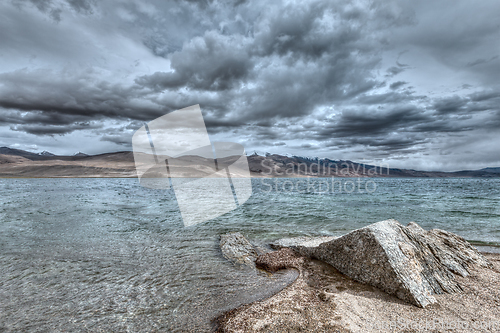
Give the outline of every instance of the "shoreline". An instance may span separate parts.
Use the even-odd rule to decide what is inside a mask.
[[[299,276],[291,283],[277,293],[266,299],[250,303],[225,312],[212,320],[214,332],[218,333],[239,332],[366,332],[399,332],[405,326],[423,324],[438,326],[459,324],[490,323],[500,330],[500,253],[479,252],[492,263],[494,269],[475,268],[468,277],[456,277],[464,287],[463,293],[434,295],[439,302],[423,309],[409,304],[374,287],[357,282],[339,272],[331,266],[321,261],[300,256],[280,268],[290,268],[299,270]],[[470,328],[452,328],[452,332],[471,332]],[[410,328],[404,332],[422,332],[417,328]],[[479,333],[484,330],[476,329]],[[493,331],[487,329],[483,332]]]

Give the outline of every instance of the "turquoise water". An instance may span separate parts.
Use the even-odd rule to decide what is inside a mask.
[[[253,179],[253,196],[240,208],[216,219],[184,229],[173,192],[168,190],[153,190],[140,187],[136,179],[0,179],[0,328],[9,331],[133,331],[201,332],[210,330],[210,320],[222,312],[247,302],[266,296],[292,279],[289,273],[271,279],[264,275],[231,265],[221,257],[218,247],[218,234],[238,230],[255,242],[262,244],[276,238],[305,235],[342,235],[352,230],[384,219],[393,218],[405,224],[413,220],[425,228],[440,228],[454,232],[470,240],[500,244],[500,179],[390,179],[343,179],[332,192],[331,179],[317,179],[308,184],[306,179]]]

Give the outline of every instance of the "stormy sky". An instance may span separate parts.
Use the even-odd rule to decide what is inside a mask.
[[[458,170],[500,165],[500,4],[499,0],[347,1],[326,0],[300,1],[209,1],[175,0],[171,1],[11,0],[0,2],[0,145],[38,152],[45,150],[60,154],[70,154],[80,151],[91,154],[131,149],[131,136],[142,124],[177,109],[200,103],[212,141],[239,141],[250,154],[255,151],[346,159],[426,170]]]

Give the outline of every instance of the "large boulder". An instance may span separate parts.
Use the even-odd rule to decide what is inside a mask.
[[[258,255],[256,249],[240,232],[236,232],[220,235],[220,246],[223,256],[228,260],[236,264],[244,265],[252,267],[255,267],[255,261]]]
[[[301,248],[300,252],[328,263],[346,275],[360,282],[374,286],[396,296],[401,299],[418,306],[424,307],[437,301],[431,294],[453,293],[462,291],[461,287],[455,279],[455,274],[467,276],[471,267],[476,265],[486,267],[490,265],[482,255],[463,238],[452,233],[437,229],[427,231],[412,222],[405,227],[395,220],[386,220],[356,230],[336,239],[318,244],[307,249]]]

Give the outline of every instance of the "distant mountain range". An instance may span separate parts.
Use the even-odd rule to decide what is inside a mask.
[[[330,176],[339,177],[500,177],[500,167],[492,168],[493,167],[476,170],[468,170],[453,172],[427,171],[422,171],[407,169],[391,168],[359,163],[347,160],[334,160],[326,158],[314,158],[298,156],[286,156],[275,154],[267,154],[263,156],[255,154],[248,157],[249,165],[253,175],[280,177],[309,176],[326,177]]]
[[[135,165],[133,153],[128,151],[93,155],[88,155],[80,152],[71,156],[60,156],[47,152],[37,154],[21,150],[4,147],[0,147],[0,177],[106,177],[136,177]],[[389,177],[500,177],[500,167],[491,167],[478,170],[468,170],[453,172],[419,171],[415,170],[381,167],[344,160],[337,160],[273,154],[267,154],[263,156],[254,154],[247,157],[252,177]],[[197,159],[192,159],[193,163]]]
[[[77,153],[72,156],[62,156],[51,154],[40,154],[28,152],[23,150],[1,147],[0,150],[0,177],[27,177],[31,178],[46,177],[136,177],[135,164],[132,152],[124,152],[110,153],[95,155],[89,155],[82,153]]]

